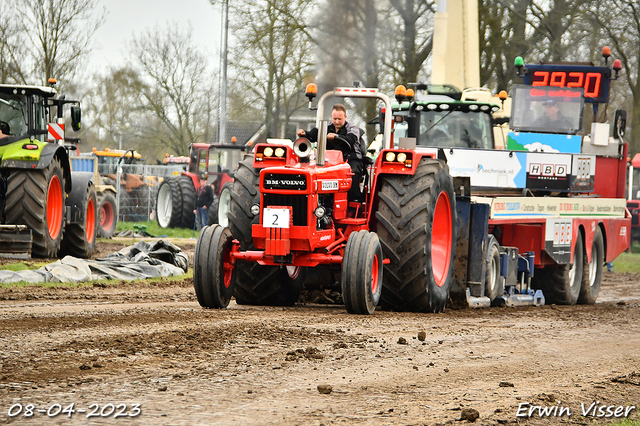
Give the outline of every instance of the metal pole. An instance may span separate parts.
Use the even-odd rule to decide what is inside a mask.
[[[219,142],[226,143],[227,139],[226,134],[226,127],[227,115],[226,111],[227,95],[227,69],[228,63],[227,59],[228,53],[228,29],[229,25],[228,14],[228,0],[223,1],[223,15],[224,19],[223,30],[223,35],[222,66],[221,96],[220,131],[220,138]]]

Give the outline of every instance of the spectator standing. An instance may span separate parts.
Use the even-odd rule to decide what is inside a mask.
[[[208,185],[206,178],[200,178],[200,187],[197,192],[196,205],[196,221],[199,226],[199,230],[208,225],[208,214],[209,208],[213,200],[213,191],[210,185]]]

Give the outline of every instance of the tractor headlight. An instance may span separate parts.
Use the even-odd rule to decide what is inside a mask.
[[[393,152],[387,152],[385,156],[385,160],[388,162],[392,162],[395,161],[396,157],[396,154]]]
[[[321,206],[318,206],[315,210],[314,212],[315,216],[319,219],[326,215],[326,211],[325,207]]]
[[[257,216],[260,212],[260,205],[258,204],[253,204],[252,206],[251,204],[250,211],[252,215]]]
[[[407,157],[406,153],[399,153],[397,156],[397,161],[403,163],[404,163]]]
[[[273,148],[269,147],[266,147],[263,152],[265,157],[269,157],[273,156],[274,151]]]
[[[275,156],[278,157],[283,157],[285,154],[285,150],[283,148],[279,147],[275,149]]]

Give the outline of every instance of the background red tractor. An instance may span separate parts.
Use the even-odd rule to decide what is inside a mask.
[[[194,262],[194,286],[200,305],[210,308],[226,308],[233,294],[238,304],[291,305],[297,301],[309,268],[326,268],[332,276],[339,277],[342,298],[349,313],[372,314],[379,302],[394,310],[442,311],[449,296],[455,253],[456,214],[453,182],[443,161],[409,149],[393,148],[391,102],[387,96],[369,88],[337,88],[319,98],[317,110],[318,143],[315,150],[307,139],[298,139],[292,149],[286,145],[258,144],[253,154],[241,161],[235,176],[227,227],[216,225],[205,228],[198,239]],[[369,178],[362,182],[365,202],[354,202],[347,199],[347,193],[353,183],[351,169],[339,150],[326,150],[329,104],[337,97],[375,98],[384,102],[384,148],[369,171]],[[315,94],[314,85],[306,90],[311,102]]]
[[[197,143],[191,145],[188,171],[181,172],[179,176],[173,176],[165,179],[159,186],[156,202],[157,223],[163,228],[183,227],[190,228],[194,227],[195,217],[194,212],[197,192],[200,187],[200,178],[207,177],[207,184],[213,185],[214,195],[214,200],[210,208],[208,219],[209,224],[218,223],[218,206],[220,198],[227,200],[225,205],[228,206],[230,196],[229,192],[230,184],[233,180],[233,172],[242,158],[246,146],[234,144],[213,144]],[[226,191],[221,195],[226,185]]]

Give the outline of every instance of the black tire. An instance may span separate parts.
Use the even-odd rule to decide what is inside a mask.
[[[485,287],[485,296],[489,298],[492,302],[498,297],[504,296],[504,279],[500,274],[500,256],[499,245],[493,235],[490,235],[488,240],[486,256],[485,257],[486,270]]]
[[[97,196],[97,210],[98,214],[97,227],[98,228],[97,235],[99,237],[111,239],[115,232],[117,224],[117,218],[118,216],[116,200],[115,196],[110,191],[106,191]]]
[[[193,228],[195,223],[195,215],[193,211],[196,207],[196,190],[193,181],[189,176],[181,175],[178,179],[182,195],[182,205],[181,207],[182,211],[181,216],[182,214],[181,226],[184,228]]]
[[[65,184],[62,167],[58,158],[56,156],[46,168],[39,170],[29,170],[25,169],[13,170],[9,173],[6,197],[5,216],[7,224],[23,224],[32,230],[32,257],[48,258],[57,257],[59,251],[64,230],[64,219],[66,214],[65,197]]]
[[[225,270],[224,263],[229,261],[229,254],[231,250],[233,237],[230,230],[217,225],[204,227],[198,239],[194,256],[194,275],[193,279],[195,291],[200,305],[207,308],[226,308],[232,296],[234,287],[234,271],[230,269]]]
[[[95,246],[98,223],[98,217],[95,187],[88,184],[84,203],[85,211],[84,219],[82,223],[70,223],[66,226],[61,244],[63,252],[79,258],[89,258],[92,254]]]
[[[377,234],[362,230],[351,233],[347,242],[343,259],[341,276],[342,296],[347,311],[352,314],[373,314],[378,303],[382,292],[383,264],[382,248]]]
[[[592,254],[591,263],[587,263],[586,250],[583,262],[583,270],[580,294],[578,299],[578,303],[583,304],[595,304],[600,290],[603,272],[604,256],[604,241],[601,228],[597,226],[592,246]]]
[[[573,264],[560,265],[557,267],[548,267],[541,269],[536,269],[532,281],[532,288],[542,290],[547,304],[574,305],[577,303],[579,297],[582,284],[583,264],[584,259],[583,238],[579,230],[574,245],[574,260]]]
[[[253,215],[250,211],[251,205],[260,203],[259,180],[259,169],[253,169],[253,155],[247,155],[239,164],[236,172],[234,176],[233,190],[231,194],[230,207],[228,218],[230,228],[234,237],[240,241],[241,249],[246,250],[253,248],[252,237],[252,225],[259,222],[259,217]]]
[[[235,182],[231,181],[224,184],[221,190],[218,202],[217,209],[217,213],[218,223],[224,226],[230,226],[228,217],[230,210],[232,195],[234,191],[233,183]]]
[[[290,277],[286,267],[280,268],[276,266],[264,266],[254,262],[237,261],[235,268],[235,288],[234,295],[238,304],[249,305],[290,306],[298,301],[304,280],[304,273],[302,276]],[[259,170],[253,168],[253,155],[248,155],[240,162],[234,177],[233,191],[231,195],[230,209],[228,217],[230,229],[234,238],[238,239],[242,250],[250,250],[254,249],[251,230],[252,224],[259,222],[259,217],[250,213],[251,204],[260,203],[259,180]]]
[[[174,228],[181,225],[182,215],[182,194],[179,183],[175,177],[168,177],[160,184],[156,198],[156,218],[158,225],[162,228]]]
[[[210,226],[214,224],[218,224],[218,211],[219,197],[215,195],[214,196],[213,200],[211,204],[208,208],[207,223]]]
[[[448,299],[452,280],[455,255],[456,227],[456,210],[452,179],[447,166],[441,161],[425,157],[418,164],[414,175],[382,175],[378,199],[378,205],[376,231],[379,237],[385,257],[390,259],[390,264],[385,265],[381,303],[385,309],[433,312],[442,312]],[[433,246],[439,250],[432,250]]]

